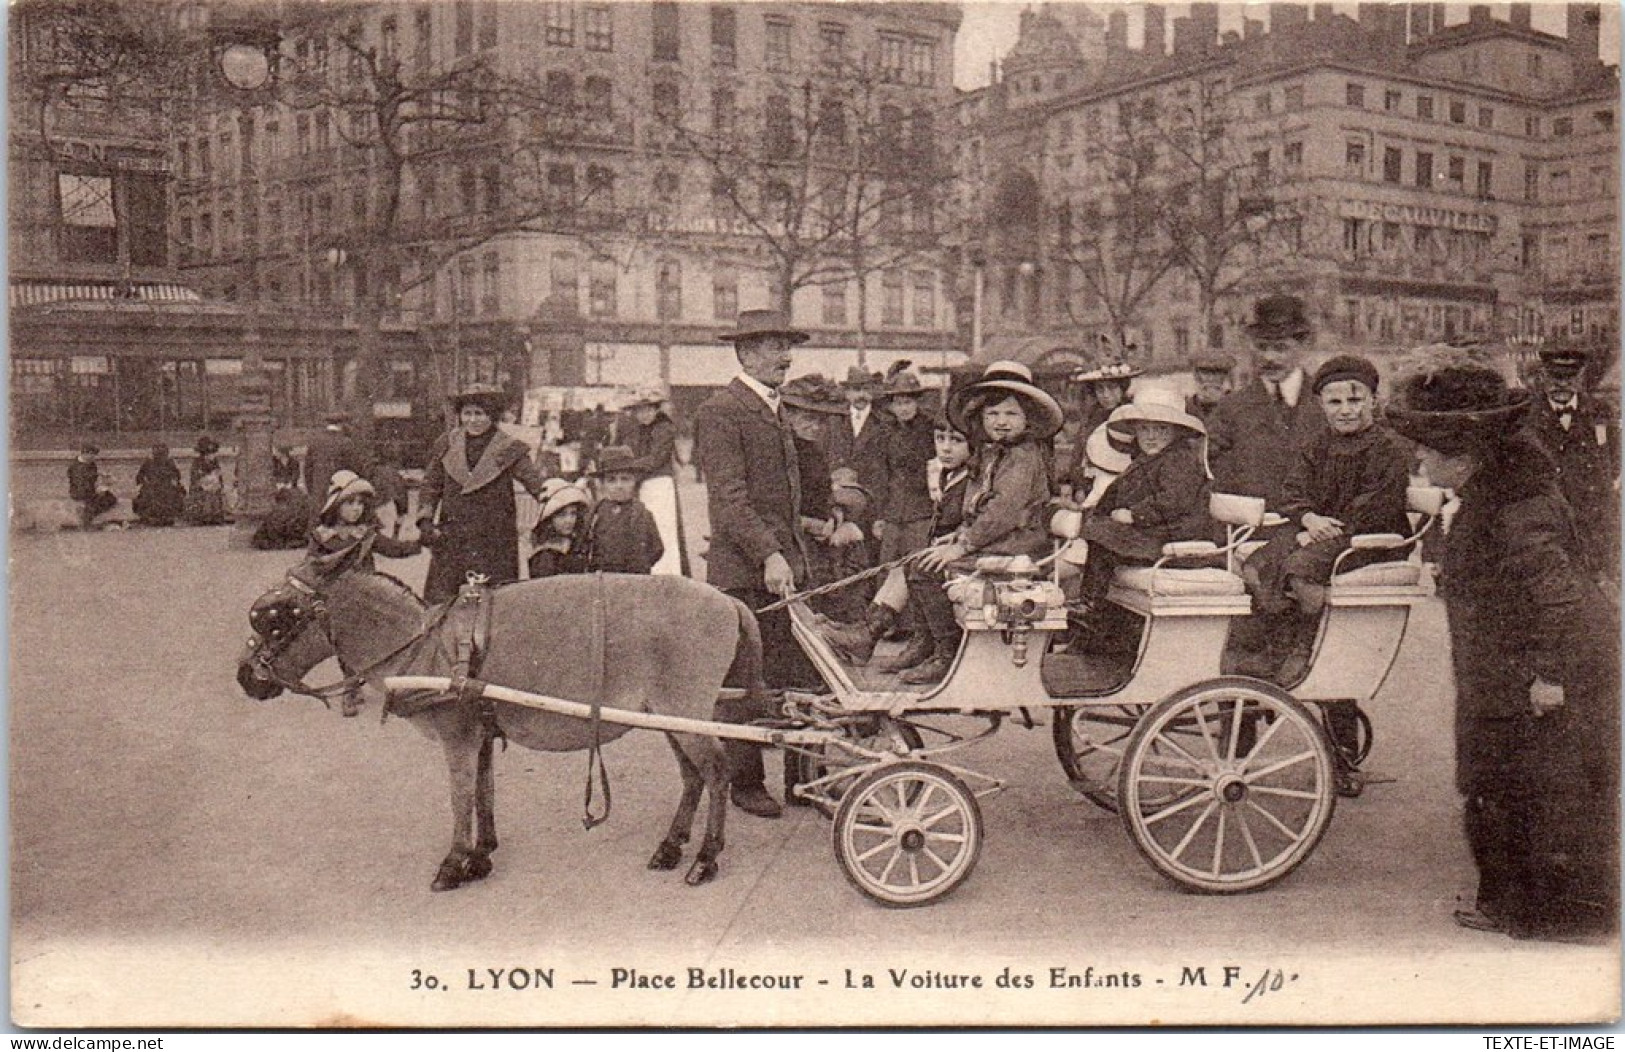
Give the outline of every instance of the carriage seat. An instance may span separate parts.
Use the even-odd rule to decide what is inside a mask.
[[[1433,591],[1433,580],[1421,557],[1420,540],[1440,514],[1446,500],[1442,488],[1431,486],[1412,486],[1407,489],[1407,508],[1421,524],[1409,538],[1395,534],[1364,534],[1351,538],[1349,549],[1340,555],[1330,582],[1329,598],[1337,600],[1393,595],[1403,600],[1409,598],[1412,593],[1430,595]],[[1370,564],[1345,572],[1338,572],[1341,561],[1354,551],[1372,551],[1377,550],[1407,550],[1405,559]]]
[[[1207,540],[1174,541],[1164,545],[1161,559],[1153,567],[1121,567],[1114,574],[1113,587],[1131,592],[1172,597],[1237,596],[1245,594],[1245,585],[1238,572],[1237,553],[1264,520],[1266,511],[1264,499],[1235,494],[1213,493],[1209,503],[1209,515],[1226,528],[1226,542],[1223,546]],[[1187,561],[1223,562],[1221,566],[1186,567],[1164,565],[1170,561]]]

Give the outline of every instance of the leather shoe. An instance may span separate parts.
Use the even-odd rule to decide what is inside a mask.
[[[904,672],[900,677],[902,683],[913,685],[931,685],[939,683],[946,678],[950,665],[950,659],[935,654],[923,663]]]
[[[751,815],[766,819],[779,819],[783,813],[779,803],[772,798],[762,785],[734,785],[730,791],[730,797],[734,806]]]
[[[877,637],[866,623],[831,627],[824,630],[823,635],[839,659],[850,665],[857,666],[865,665],[872,656],[877,643]]]
[[[909,641],[901,652],[893,657],[880,660],[875,666],[880,672],[899,672],[911,669],[932,657],[935,653],[935,643],[930,637],[922,632],[917,632]]]
[[[1499,918],[1486,913],[1475,907],[1469,908],[1457,908],[1453,913],[1453,920],[1458,926],[1472,930],[1503,934],[1508,932],[1508,925]]]

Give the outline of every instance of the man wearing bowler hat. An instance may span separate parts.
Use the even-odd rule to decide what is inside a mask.
[[[1308,392],[1302,362],[1313,343],[1313,332],[1302,301],[1293,295],[1271,295],[1255,303],[1253,321],[1245,327],[1252,349],[1254,378],[1222,399],[1208,414],[1209,456],[1215,491],[1263,497],[1272,509],[1282,498],[1281,487],[1299,447],[1322,432],[1328,426],[1315,398]]]
[[[1576,518],[1590,570],[1599,578],[1613,583],[1619,574],[1619,516],[1620,430],[1615,412],[1595,399],[1584,381],[1589,354],[1583,346],[1562,343],[1541,347],[1539,384],[1544,397],[1537,397],[1527,426],[1556,462],[1558,483]]]
[[[791,364],[791,348],[809,340],[809,334],[792,328],[788,316],[777,310],[742,311],[735,329],[718,337],[733,344],[741,371],[727,387],[702,404],[695,417],[695,455],[706,480],[711,537],[707,554],[707,582],[757,610],[792,592],[809,577],[808,556],[799,527],[803,503],[795,438],[780,416],[779,389]],[[822,689],[821,680],[793,638],[788,612],[781,610],[759,616],[764,652],[764,676],[770,688]],[[727,741],[734,804],[753,816],[778,818],[781,807],[766,790],[760,747],[742,742]],[[717,718],[737,723],[768,714],[748,710],[748,701],[720,701]],[[746,686],[730,678],[728,686]]]

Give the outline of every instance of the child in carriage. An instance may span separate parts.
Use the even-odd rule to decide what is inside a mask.
[[[532,552],[528,560],[529,578],[534,579],[563,574],[587,572],[586,541],[585,536],[586,514],[590,507],[589,497],[582,488],[561,478],[556,477],[545,480],[541,492],[541,507],[537,521],[531,532]]]
[[[1163,545],[1171,541],[1211,539],[1215,528],[1208,511],[1211,484],[1203,448],[1207,429],[1200,419],[1186,412],[1182,398],[1170,392],[1150,388],[1136,393],[1132,402],[1113,411],[1109,422],[1133,430],[1137,453],[1120,475],[1106,488],[1081,534],[1089,545],[1076,605],[1085,634],[1098,628],[1115,569],[1125,565],[1151,565],[1161,558]]]
[[[960,527],[925,551],[911,569],[909,593],[932,638],[933,654],[901,676],[903,683],[922,685],[940,682],[946,675],[960,642],[960,630],[943,584],[950,572],[970,572],[979,556],[1022,555],[1040,559],[1051,547],[1043,519],[1052,493],[1044,444],[1060,430],[1064,414],[1055,399],[1033,383],[1030,371],[1019,363],[1003,361],[990,364],[981,379],[950,398],[948,416],[977,450],[978,467],[967,483]]]

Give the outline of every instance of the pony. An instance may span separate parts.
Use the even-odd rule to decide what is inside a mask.
[[[484,593],[489,612],[478,679],[522,691],[613,708],[732,723],[767,714],[770,704],[762,679],[762,643],[756,618],[746,605],[708,585],[681,576],[567,575],[506,585]],[[249,614],[253,634],[238,662],[237,683],[251,699],[268,700],[288,689],[325,698],[339,691],[359,690],[366,703],[382,697],[381,680],[390,675],[457,676],[459,650],[466,654],[471,632],[452,615],[453,602],[429,609],[410,587],[393,577],[341,564],[336,569],[315,558],[290,569],[285,583],[257,598]],[[628,731],[625,725],[571,717],[515,703],[482,699],[471,692],[402,699],[401,715],[443,749],[449,775],[453,821],[452,844],[430,888],[445,891],[488,876],[496,846],[492,749],[495,737],[547,753],[594,749]],[[702,792],[709,792],[705,837],[685,880],[690,886],[706,883],[718,873],[730,775],[719,739],[697,734],[667,733],[682,777],[682,796],[668,832],[649,861],[649,869],[674,870],[682,859]],[[302,679],[316,665],[334,655],[347,678],[334,688],[308,689]],[[742,697],[721,696],[723,681],[746,683]]]

